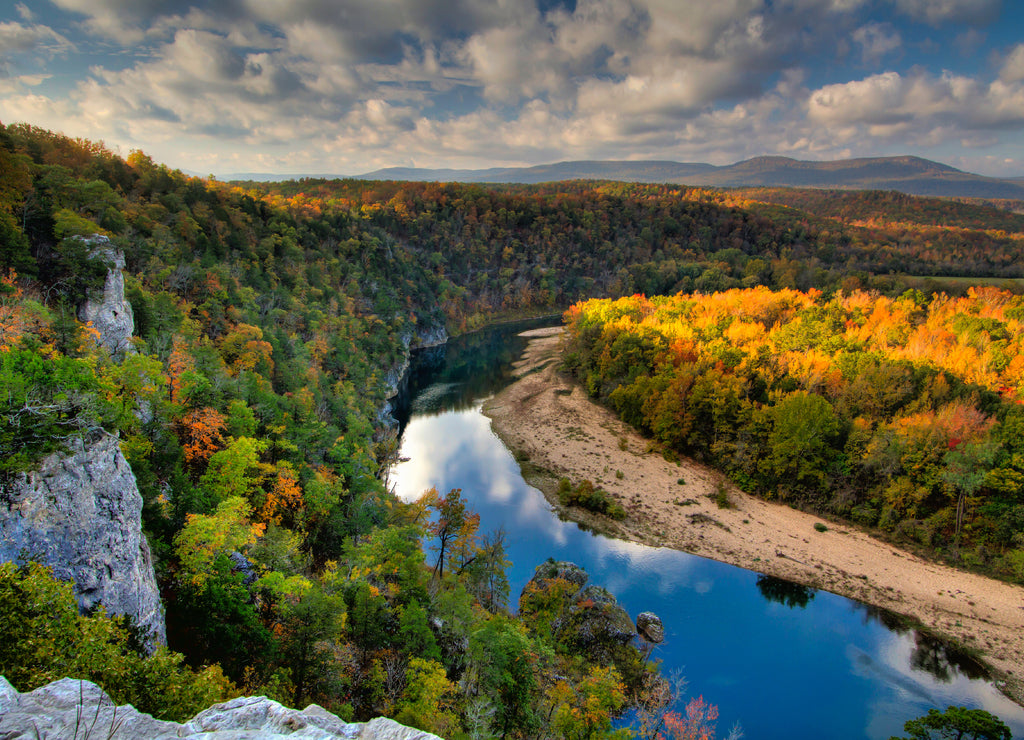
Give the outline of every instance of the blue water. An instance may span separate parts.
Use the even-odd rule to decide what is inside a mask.
[[[512,605],[537,564],[549,557],[576,562],[590,574],[590,582],[610,589],[632,616],[647,609],[662,616],[667,638],[652,654],[663,661],[663,670],[680,669],[688,681],[688,691],[718,705],[720,737],[738,720],[746,738],[885,738],[901,734],[904,721],[951,704],[988,709],[1010,725],[1015,737],[1024,737],[1024,710],[1000,694],[973,663],[914,631],[901,628],[893,616],[831,593],[809,590],[728,565],[668,549],[648,547],[596,535],[558,518],[540,492],[524,483],[513,456],[490,430],[490,421],[479,412],[483,401],[509,380],[509,366],[524,346],[508,328],[454,341],[448,348],[421,355],[412,375],[409,405],[403,410],[402,462],[394,470],[397,494],[410,501],[432,486],[443,492],[458,487],[481,517],[481,531],[505,527],[507,538]]]

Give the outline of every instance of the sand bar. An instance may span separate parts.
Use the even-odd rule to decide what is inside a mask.
[[[620,523],[576,509],[565,513],[619,538],[657,546],[669,547],[821,589],[914,618],[935,634],[974,649],[993,670],[1005,694],[1024,705],[1024,588],[934,563],[872,537],[850,525],[836,523],[743,493],[715,470],[686,459],[677,464],[650,450],[648,441],[600,405],[593,402],[575,381],[556,371],[563,330],[556,328],[525,332],[532,339],[517,366],[517,380],[483,407],[497,435],[523,460],[526,477],[552,500],[556,480],[564,475],[576,483],[586,478],[615,496],[629,514]],[[714,499],[720,485],[725,485],[732,508],[723,510]],[[828,526],[825,532],[815,530],[816,523]]]

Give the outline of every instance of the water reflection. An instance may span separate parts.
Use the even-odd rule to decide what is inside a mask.
[[[758,575],[756,585],[761,594],[766,600],[782,604],[790,608],[805,608],[811,600],[815,598],[816,589],[805,586],[780,578],[768,575]]]
[[[951,704],[985,708],[1007,721],[1017,736],[1024,736],[1024,711],[996,692],[960,655],[894,620],[892,615],[830,594],[682,553],[593,535],[557,517],[539,491],[524,484],[513,456],[490,431],[490,423],[479,411],[483,401],[509,378],[507,363],[520,356],[481,336],[466,350],[454,342],[445,359],[456,368],[416,378],[417,392],[406,408],[418,410],[406,422],[400,455],[409,459],[394,469],[399,495],[410,501],[429,488],[461,488],[471,508],[480,513],[482,531],[505,527],[512,605],[537,565],[549,557],[574,561],[586,569],[593,583],[607,587],[632,616],[649,609],[662,617],[667,638],[653,653],[666,670],[683,668],[692,689],[720,706],[720,728],[740,720],[748,738],[826,737],[843,739],[884,738],[901,734],[904,721]],[[468,370],[493,373],[490,380],[465,376]],[[493,348],[499,357],[486,357]]]
[[[511,381],[513,376],[512,363],[520,357],[528,340],[517,335],[529,329],[559,325],[561,316],[549,316],[509,324],[463,336],[447,344],[416,351],[402,391],[395,400],[393,413],[403,431],[412,414],[433,414],[471,409]]]
[[[943,683],[951,683],[958,674],[971,679],[989,679],[989,673],[973,654],[912,626],[907,618],[878,607],[857,603],[857,608],[863,610],[866,619],[878,621],[891,631],[901,635],[909,635],[913,641],[913,648],[909,661],[912,669],[926,672]]]

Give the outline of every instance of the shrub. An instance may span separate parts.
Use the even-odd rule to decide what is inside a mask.
[[[70,582],[57,581],[46,567],[33,562],[21,567],[9,562],[0,565],[0,672],[21,692],[70,675],[92,681],[103,688],[118,705],[127,703],[160,719],[184,721],[214,703],[223,701],[239,693],[217,665],[194,672],[183,664],[183,656],[160,647],[149,656],[125,619],[108,617],[102,608],[91,617],[79,614]]]
[[[603,489],[595,488],[592,482],[588,480],[582,480],[575,488],[567,478],[562,478],[559,483],[558,497],[561,504],[567,506],[575,506],[619,520],[624,519],[626,514],[624,508],[619,504]]]
[[[719,509],[730,509],[734,508],[728,496],[728,492],[725,484],[720,482],[717,487],[717,491],[715,495],[715,501]]]

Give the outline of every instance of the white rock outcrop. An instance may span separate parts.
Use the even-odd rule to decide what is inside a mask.
[[[184,724],[157,720],[127,705],[115,706],[108,695],[92,682],[66,678],[23,694],[17,692],[5,678],[0,677],[0,739],[9,740],[52,738],[94,737],[115,740],[190,738],[197,740],[384,740],[442,740],[435,735],[401,725],[389,719],[378,718],[366,723],[347,723],[317,705],[312,705],[301,711],[291,709],[264,697],[242,697],[211,707]]]
[[[109,266],[102,296],[89,298],[79,309],[79,318],[84,322],[90,322],[100,335],[99,343],[109,351],[113,357],[120,358],[134,350],[131,340],[134,330],[134,317],[132,307],[126,298],[123,271],[126,265],[124,254],[106,236],[96,235],[84,240],[89,247],[91,256],[95,259],[103,259]]]
[[[75,439],[68,453],[47,456],[37,471],[20,475],[0,487],[0,562],[31,560],[50,566],[58,579],[74,581],[74,592],[83,612],[102,603],[110,614],[126,614],[150,633],[152,642],[165,644],[165,622],[149,546],[141,528],[142,499],[134,475],[114,436],[108,434],[90,445]]]

